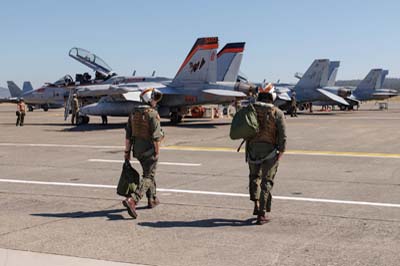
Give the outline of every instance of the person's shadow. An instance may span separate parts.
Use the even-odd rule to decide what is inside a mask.
[[[138,225],[143,226],[157,228],[163,228],[186,227],[200,227],[204,228],[215,227],[226,227],[228,226],[233,227],[250,226],[255,225],[256,218],[252,218],[245,220],[230,219],[216,218],[201,220],[193,221],[169,221],[147,222],[139,222]]]
[[[86,212],[82,211],[71,212],[59,213],[42,213],[30,214],[33,216],[49,217],[54,218],[70,218],[77,219],[89,218],[104,217],[108,218],[108,221],[127,220],[133,218],[127,218],[120,214],[118,213],[121,213],[126,212],[126,208],[122,208],[118,209],[105,210],[95,211]],[[141,209],[140,207],[136,209]]]

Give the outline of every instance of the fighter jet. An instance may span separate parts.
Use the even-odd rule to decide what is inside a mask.
[[[65,98],[68,94],[68,90],[66,88],[66,82],[73,80],[70,76],[66,76],[53,83],[47,83],[38,89],[34,89],[29,81],[24,82],[22,91],[13,81],[7,81],[8,86],[11,96],[16,99],[23,98],[27,105],[29,111],[33,111],[35,109],[42,109],[46,111],[53,108],[60,108],[64,106]]]
[[[244,43],[233,44],[223,49],[219,59],[217,54],[218,42],[218,37],[209,37],[207,38],[199,38],[195,43],[173,79],[164,78],[128,77],[130,78],[122,77],[119,83],[114,82],[118,77],[112,77],[105,83],[95,86],[78,86],[76,92],[78,97],[84,100],[88,97],[96,96],[97,97],[101,96],[100,100],[92,104],[86,105],[81,108],[78,122],[87,123],[89,115],[102,116],[128,116],[132,111],[134,107],[141,104],[140,96],[141,92],[149,88],[155,88],[162,92],[163,96],[158,108],[160,116],[170,118],[172,123],[176,123],[180,122],[190,106],[206,104],[212,104],[229,103],[239,97],[246,97],[245,92],[249,91],[250,85],[235,81],[237,74],[241,59],[241,54],[244,48]],[[217,60],[222,60],[230,63],[224,64],[231,67],[226,70],[222,68],[218,71]],[[79,57],[79,62],[87,59],[84,57]],[[104,70],[106,73],[109,69]]]
[[[384,100],[393,97],[398,96],[398,92],[396,90],[386,89],[382,88],[384,81],[389,72],[388,70],[378,69],[372,69],[356,88],[352,92],[352,96],[351,94],[350,100],[360,101],[377,100]]]
[[[291,94],[296,91],[296,97],[299,104],[324,101],[330,101],[347,106],[350,104],[343,98],[351,95],[351,91],[347,88],[330,86],[334,83],[340,62],[336,61],[331,61],[328,59],[317,59],[311,65],[304,75],[302,75],[296,85],[292,86],[288,86],[277,84],[275,86],[275,90],[277,93],[277,100],[275,104],[281,108],[286,109],[290,101]]]
[[[342,110],[351,109],[355,106],[359,106],[361,101],[374,100],[382,100],[399,95],[396,90],[382,89],[382,86],[387,75],[389,73],[388,70],[378,69],[372,69],[367,75],[360,83],[357,87],[352,87],[348,86],[340,87],[347,95],[345,99],[350,105],[346,106],[339,104],[339,108]],[[322,105],[337,105],[337,103],[332,101],[325,101],[323,102],[318,102],[315,104]]]

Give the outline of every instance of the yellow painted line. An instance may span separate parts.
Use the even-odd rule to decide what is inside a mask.
[[[225,152],[236,152],[236,150],[235,148],[217,147],[203,147],[185,146],[177,146],[171,145],[173,146],[164,146],[160,149],[169,150],[174,150],[193,151],[206,151]],[[244,149],[240,150],[243,151]]]
[[[295,150],[291,150],[286,152],[286,154],[301,155],[307,155],[328,156],[333,156],[354,157],[361,157],[382,158],[393,158],[400,159],[400,154],[384,153],[379,153],[359,152],[346,152],[326,151],[315,151]]]
[[[288,155],[321,156],[353,157],[379,158],[396,159],[400,159],[400,154],[390,153],[380,153],[358,152],[354,152],[324,151],[302,150],[289,150],[284,153]],[[66,148],[95,149],[121,149],[121,153],[124,148],[123,146],[113,146],[91,145],[58,144],[43,144],[15,143],[0,143],[0,146],[28,147],[43,147]],[[221,147],[207,147],[185,146],[180,146],[172,145],[170,146],[164,146],[160,148],[163,150],[188,151],[218,152],[225,152],[236,153],[237,148]],[[243,153],[245,149],[243,146],[240,152]]]
[[[389,158],[400,159],[400,154],[384,153],[355,152],[350,152],[328,151],[324,151],[302,150],[289,150],[285,152],[285,154],[294,155],[298,155],[321,156],[327,156],[350,157],[356,157],[379,158]],[[184,146],[166,146],[161,148],[167,150],[191,151],[204,151],[225,152],[236,152],[237,148],[215,147],[206,147]],[[243,146],[240,152],[243,153],[245,148]]]

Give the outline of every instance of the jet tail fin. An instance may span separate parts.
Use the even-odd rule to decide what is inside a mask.
[[[223,81],[236,82],[239,72],[244,50],[245,42],[238,43],[228,43],[218,52],[217,57],[217,81]]]
[[[324,76],[325,74],[325,79],[328,74],[330,62],[328,59],[316,59],[301,78],[296,85],[296,87],[307,88],[307,89],[316,88],[320,87],[324,80]]]
[[[23,89],[22,89],[24,93],[30,91],[34,90],[33,89],[33,87],[30,81],[25,81],[23,84]]]
[[[217,60],[218,37],[209,37],[207,38],[199,38],[195,43],[190,51],[188,55],[182,64],[177,73],[170,86],[185,86],[185,84],[195,83],[199,83],[216,82],[217,78]]]
[[[328,78],[327,82],[325,86],[331,87],[335,86],[336,78],[338,70],[340,65],[340,61],[333,61],[329,63]]]
[[[12,81],[7,81],[7,83],[10,93],[11,97],[20,97],[22,94],[22,90]]]
[[[378,69],[372,69],[356,88],[356,90],[373,90],[382,88],[382,86],[387,74],[388,74],[388,70]]]

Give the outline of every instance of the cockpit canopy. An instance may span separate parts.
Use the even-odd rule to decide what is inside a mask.
[[[81,63],[92,69],[93,71],[98,72],[102,75],[105,76],[109,76],[113,73],[111,67],[107,65],[105,61],[96,55],[84,49],[75,47],[69,51],[69,56]]]
[[[73,78],[69,75],[66,75],[62,77],[50,85],[58,86],[56,87],[66,86],[74,84],[74,82]]]

